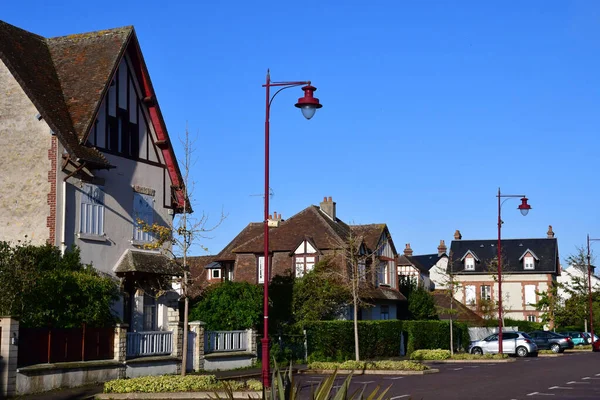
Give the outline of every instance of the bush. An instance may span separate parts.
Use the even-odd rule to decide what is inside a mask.
[[[449,350],[436,349],[434,350],[417,350],[412,353],[410,357],[411,360],[423,361],[424,360],[445,360],[450,358],[451,354]]]
[[[508,358],[508,354],[485,354],[481,355],[466,353],[455,353],[451,358],[451,359],[456,360],[468,360],[491,359],[503,359]]]
[[[419,349],[449,349],[449,321],[412,321],[389,320],[385,321],[358,321],[360,359],[371,359],[383,357],[394,357],[400,355],[401,341],[401,333],[403,333],[405,349],[408,355]],[[319,321],[306,324],[308,347],[308,361],[341,361],[354,358],[354,338],[353,321]],[[454,323],[454,340],[460,343],[463,349],[470,343],[467,326],[459,323]],[[455,346],[458,351],[460,346]]]
[[[214,375],[190,375],[184,376],[166,375],[164,376],[150,376],[128,379],[120,379],[107,382],[104,385],[104,393],[154,393],[177,392],[209,391],[222,390],[228,387],[232,390],[262,390],[262,384],[258,381],[254,379],[247,382],[231,381],[218,381]]]
[[[420,363],[409,361],[387,361],[366,362],[350,360],[342,362],[313,362],[308,365],[308,369],[327,370],[388,370],[411,371],[423,371],[429,369],[428,367]]]

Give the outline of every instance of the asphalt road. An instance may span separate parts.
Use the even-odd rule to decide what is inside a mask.
[[[600,399],[600,354],[587,352],[565,354],[558,357],[543,357],[519,359],[511,363],[469,364],[435,364],[431,366],[440,370],[437,374],[410,376],[389,376],[367,375],[354,376],[352,380],[351,391],[366,387],[365,394],[369,393],[378,386],[385,387],[392,385],[388,395],[391,400],[448,399],[500,399],[504,400],[539,399]],[[302,397],[307,399],[312,386],[316,386],[323,377],[315,375],[302,375],[294,378],[300,384]],[[341,376],[336,379],[336,385],[340,385],[346,377]]]

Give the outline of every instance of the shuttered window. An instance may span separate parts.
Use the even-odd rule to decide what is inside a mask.
[[[83,184],[80,207],[80,223],[79,232],[83,234],[100,236],[104,234],[104,192],[100,186],[89,184]]]
[[[142,228],[143,226],[139,223],[139,219],[143,221],[148,225],[153,225],[154,207],[153,209],[154,197],[150,195],[134,192],[133,217],[133,240],[139,242],[151,242],[154,238],[151,232],[144,232]]]

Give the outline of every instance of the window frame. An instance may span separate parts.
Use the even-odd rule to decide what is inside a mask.
[[[465,271],[474,271],[475,269],[475,259],[472,257],[466,257],[464,263],[464,267]]]
[[[525,256],[523,260],[523,266],[524,270],[534,270],[535,268],[535,259],[533,256],[529,255],[527,256]],[[531,261],[529,264],[528,261]]]
[[[491,285],[481,285],[480,288],[480,298],[483,300],[491,300]]]
[[[133,191],[132,216],[133,222],[132,239],[134,243],[141,243],[143,244],[152,243],[155,239],[154,235],[150,232],[144,232],[143,230],[137,222],[139,215],[136,211],[136,205],[140,199],[150,205],[151,212],[143,213],[139,219],[143,220],[148,226],[154,224],[155,205],[156,201],[155,196],[150,194]]]
[[[80,237],[88,237],[97,238],[105,236],[105,194],[103,186],[90,183],[84,183],[81,188],[81,193],[79,203],[79,222],[78,233]]]
[[[388,320],[390,319],[389,314],[389,305],[381,305],[380,308],[380,320]],[[384,308],[385,306],[385,310]]]

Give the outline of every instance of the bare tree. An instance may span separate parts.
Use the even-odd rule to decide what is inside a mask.
[[[449,331],[450,335],[450,349],[451,355],[454,355],[453,321],[456,314],[458,314],[458,310],[454,306],[455,296],[462,286],[462,282],[457,277],[457,271],[453,271],[452,254],[452,250],[448,257],[448,264],[445,271],[442,266],[437,266],[437,272],[441,278],[439,282],[435,282],[437,286],[438,284],[443,288],[441,289],[449,298],[450,303],[449,308],[439,307],[438,308],[439,313],[449,314],[450,327]]]
[[[183,157],[177,161],[183,167],[182,176],[183,183],[181,188],[183,195],[184,203],[178,216],[172,220],[170,226],[166,226],[155,223],[148,225],[142,220],[138,219],[138,223],[144,231],[151,232],[155,239],[151,244],[144,246],[148,248],[159,249],[169,255],[177,265],[182,277],[174,282],[179,284],[181,289],[181,297],[184,302],[183,347],[181,375],[186,376],[188,337],[189,290],[192,283],[189,276],[189,266],[188,262],[189,252],[192,245],[199,245],[202,249],[208,250],[201,242],[202,239],[208,239],[207,233],[216,229],[226,217],[222,211],[218,221],[214,225],[208,226],[208,215],[203,212],[200,217],[192,217],[191,201],[194,191],[194,183],[189,176],[195,162],[193,158],[195,140],[191,140],[187,125],[185,135],[180,141],[183,149]]]

